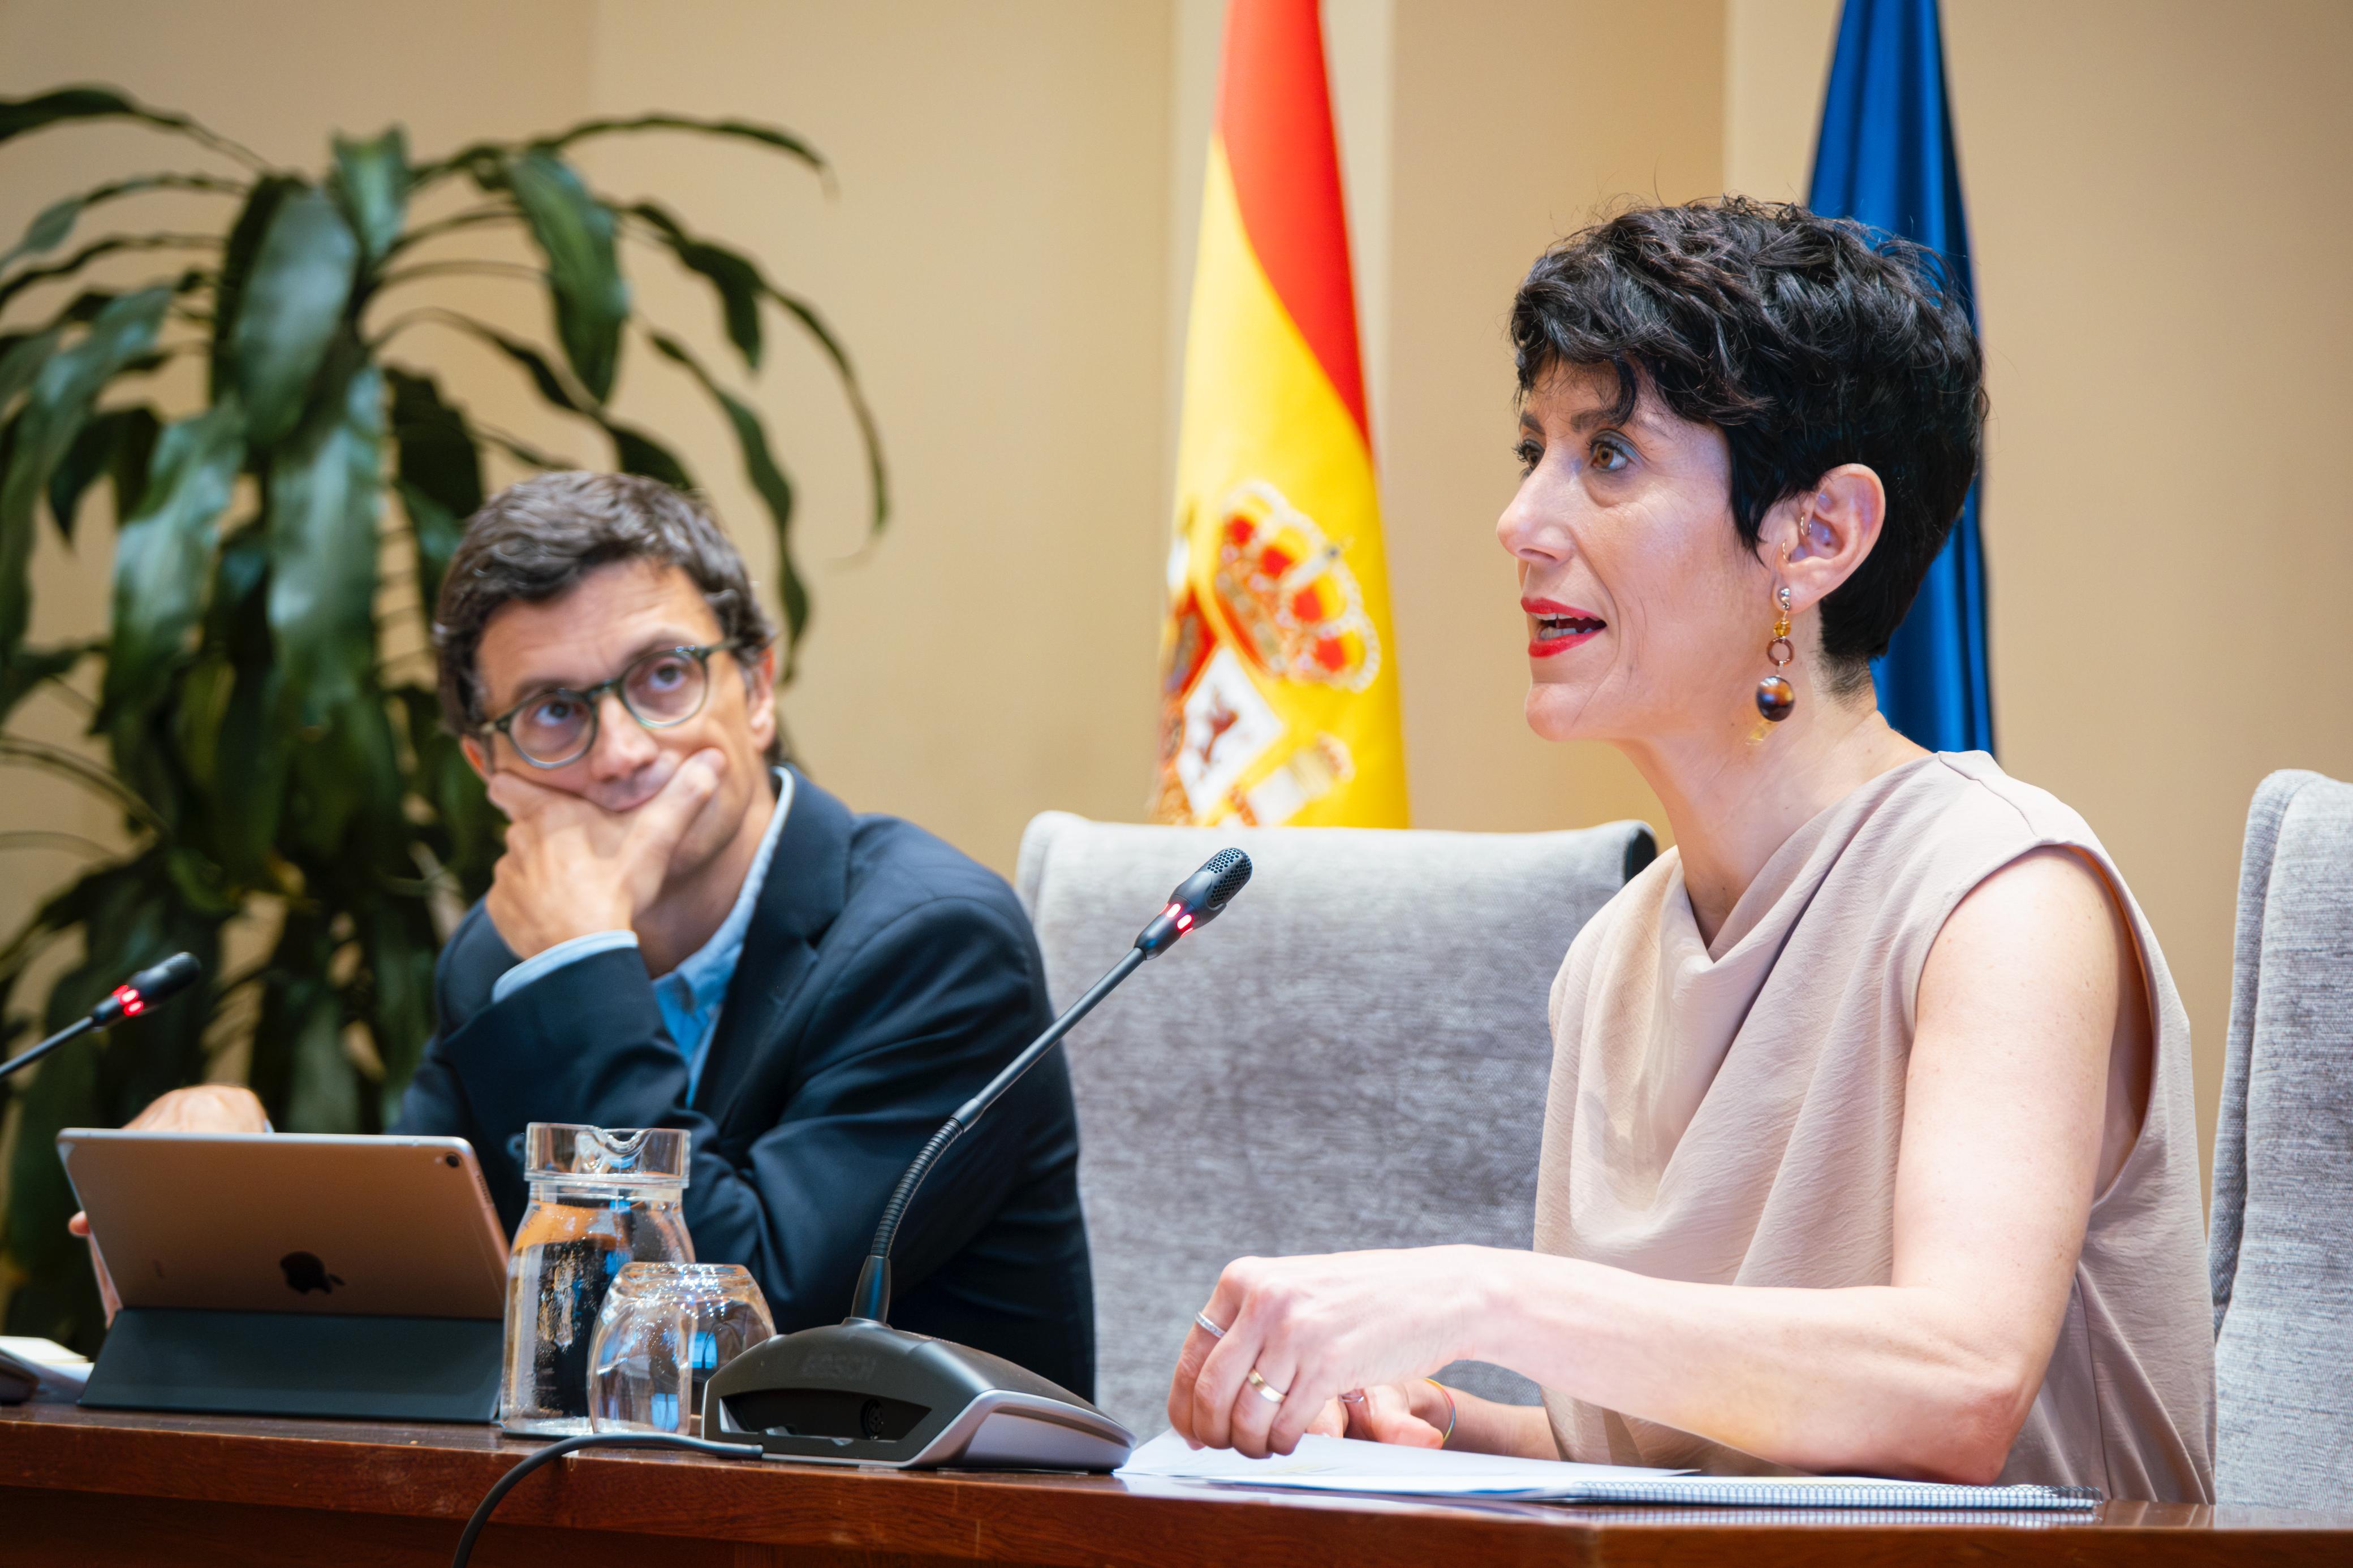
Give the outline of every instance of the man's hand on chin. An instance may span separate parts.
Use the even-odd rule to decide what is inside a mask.
[[[569,939],[601,931],[630,929],[661,892],[675,852],[694,818],[715,793],[726,757],[717,749],[705,749],[688,758],[651,797],[626,810],[612,811],[583,796],[538,785],[513,773],[499,772],[488,783],[489,799],[510,818],[504,853],[497,863],[485,905],[500,935],[519,958],[528,958]]]

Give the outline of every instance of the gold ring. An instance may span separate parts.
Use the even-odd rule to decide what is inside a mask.
[[[1254,1389],[1261,1397],[1270,1403],[1279,1405],[1286,1396],[1286,1391],[1276,1390],[1253,1368],[1246,1374],[1246,1383]]]

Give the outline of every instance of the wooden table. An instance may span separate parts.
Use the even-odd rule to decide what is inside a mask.
[[[1483,1568],[1490,1564],[1999,1564],[2353,1563],[2353,1514],[2110,1502],[2094,1516],[1574,1508],[1524,1504],[1434,1505],[1262,1494],[1139,1491],[1108,1477],[885,1472],[630,1452],[566,1458],[524,1481],[501,1508],[473,1561],[486,1564],[709,1565],[1016,1563],[1071,1564],[1345,1563],[1351,1568]],[[37,1405],[0,1409],[0,1562],[13,1564],[300,1564],[306,1568],[447,1563],[463,1521],[493,1480],[534,1447],[476,1427],[133,1415]]]

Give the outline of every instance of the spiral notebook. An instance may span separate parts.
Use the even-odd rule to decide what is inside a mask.
[[[1171,1431],[1145,1443],[1116,1474],[1122,1479],[1384,1496],[1638,1505],[2041,1511],[2090,1510],[2103,1500],[2097,1489],[2035,1485],[1968,1486],[1859,1477],[1725,1477],[1670,1469],[1573,1463],[1407,1447],[1310,1435],[1291,1456],[1252,1460],[1230,1450],[1193,1450]]]

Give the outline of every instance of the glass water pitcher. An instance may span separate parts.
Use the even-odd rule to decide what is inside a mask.
[[[631,1262],[692,1263],[695,1257],[681,1207],[689,1175],[689,1133],[677,1129],[608,1130],[579,1125],[533,1122],[526,1130],[523,1154],[531,1200],[511,1247],[500,1423],[508,1432],[554,1437],[590,1432],[590,1352],[599,1314],[616,1277]]]

